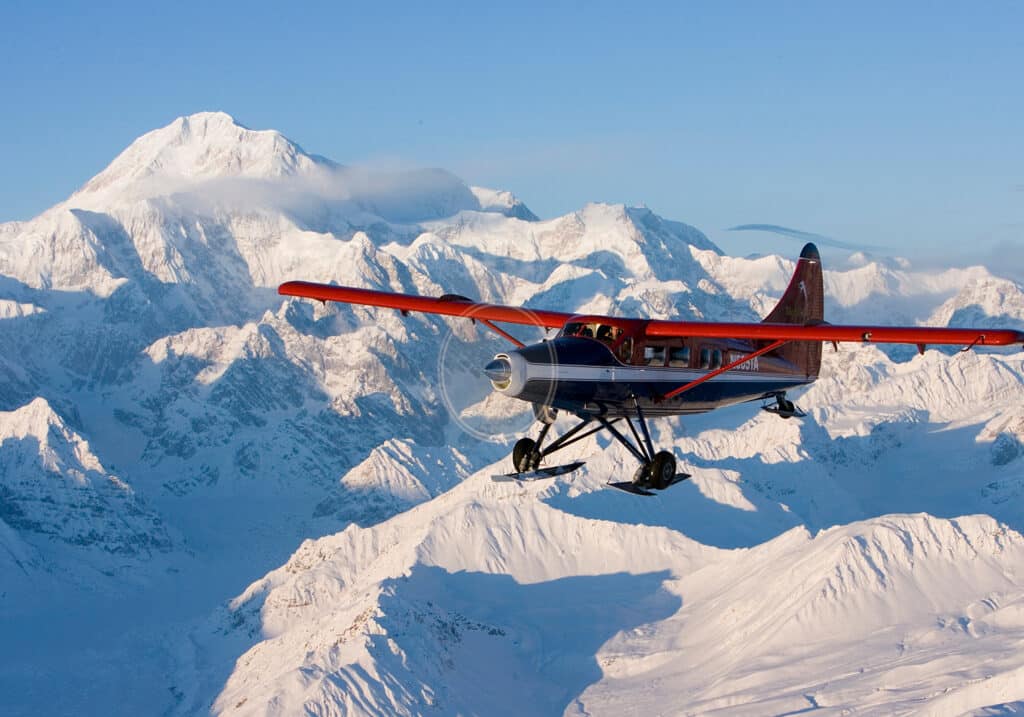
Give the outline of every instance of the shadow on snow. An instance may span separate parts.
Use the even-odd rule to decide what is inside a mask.
[[[581,517],[672,528],[704,544],[727,549],[749,547],[768,541],[793,527],[803,525],[813,533],[832,526],[894,513],[926,513],[946,519],[979,512],[991,515],[1019,532],[1024,532],[1024,509],[1019,498],[1024,495],[1024,446],[1013,434],[1000,434],[994,443],[978,443],[979,424],[954,428],[938,423],[880,423],[868,435],[831,438],[825,429],[809,418],[802,420],[800,447],[805,459],[795,462],[766,463],[760,455],[748,458],[703,459],[692,455],[677,455],[680,468],[695,477],[650,498],[629,496],[611,489],[590,491],[571,496],[564,488],[545,500],[554,507]]]
[[[417,565],[408,576],[386,581],[380,607],[387,634],[371,636],[368,645],[383,679],[364,688],[372,694],[356,696],[386,705],[390,695],[401,695],[415,709],[428,706],[421,697],[428,693],[438,714],[537,715],[561,715],[582,692],[604,676],[596,657],[602,646],[619,633],[667,618],[681,608],[682,600],[661,587],[670,576],[668,570],[637,575],[624,573],[568,577],[540,583],[521,584],[508,575],[468,572],[451,573],[439,567]],[[349,676],[343,671],[328,678],[347,683]],[[374,712],[373,702],[363,707]]]

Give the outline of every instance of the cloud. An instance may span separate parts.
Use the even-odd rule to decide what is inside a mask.
[[[729,228],[727,231],[760,231],[772,233],[802,242],[813,242],[824,246],[853,251],[889,251],[890,248],[876,245],[848,243],[819,234],[771,224],[745,224]]]
[[[480,208],[478,199],[460,179],[447,171],[436,169],[382,170],[348,166],[319,166],[315,170],[296,175],[269,178],[257,177],[222,177],[200,180],[164,175],[153,176],[135,186],[135,198],[167,197],[179,205],[198,212],[210,212],[220,208],[245,211],[276,210],[301,214],[317,214],[329,206],[370,213],[396,223],[414,223],[453,215],[462,210]]]

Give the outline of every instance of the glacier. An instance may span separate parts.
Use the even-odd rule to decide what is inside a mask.
[[[481,343],[472,326],[442,318],[281,298],[275,286],[293,278],[431,295],[450,293],[523,306],[665,318],[756,321],[775,304],[793,269],[792,257],[729,257],[697,229],[642,208],[593,203],[563,217],[541,220],[510,192],[472,186],[444,170],[381,171],[346,166],[307,152],[278,132],[248,130],[225,113],[198,113],[142,136],[71,197],[29,221],[0,224],[0,377],[0,692],[4,714],[733,714],[868,713],[993,714],[1024,710],[1024,356],[1020,351],[930,352],[844,345],[826,351],[821,380],[796,397],[809,418],[786,422],[746,405],[681,420],[654,421],[655,436],[694,477],[655,499],[641,500],[602,488],[607,477],[632,474],[631,456],[600,436],[579,443],[582,472],[529,486],[491,483],[490,474],[507,471],[511,441],[530,419],[485,395],[469,376]],[[1024,289],[982,267],[918,271],[909,262],[853,257],[845,269],[825,271],[828,320],[1024,327]]]

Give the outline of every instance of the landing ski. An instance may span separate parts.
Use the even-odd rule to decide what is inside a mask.
[[[580,461],[564,465],[541,468],[532,471],[506,474],[496,475],[491,476],[492,480],[498,482],[525,482],[550,478],[569,473],[578,469],[584,465],[584,461]]]
[[[635,495],[648,496],[654,496],[655,493],[629,481],[609,482],[605,484],[613,488]]]
[[[662,490],[666,489],[671,486],[684,481],[691,477],[691,474],[683,473],[677,473],[668,484]]]
[[[687,479],[692,476],[685,473],[677,473],[665,488],[657,489],[644,487],[630,481],[610,482],[605,483],[608,486],[634,495],[647,496],[652,496],[656,495],[655,490],[663,490]]]

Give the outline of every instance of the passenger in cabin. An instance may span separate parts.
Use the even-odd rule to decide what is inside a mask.
[[[613,339],[612,334],[612,326],[602,324],[598,327],[596,339],[606,343],[612,343]]]
[[[633,338],[626,338],[618,348],[618,358],[624,363],[630,363],[632,358],[633,344]]]

